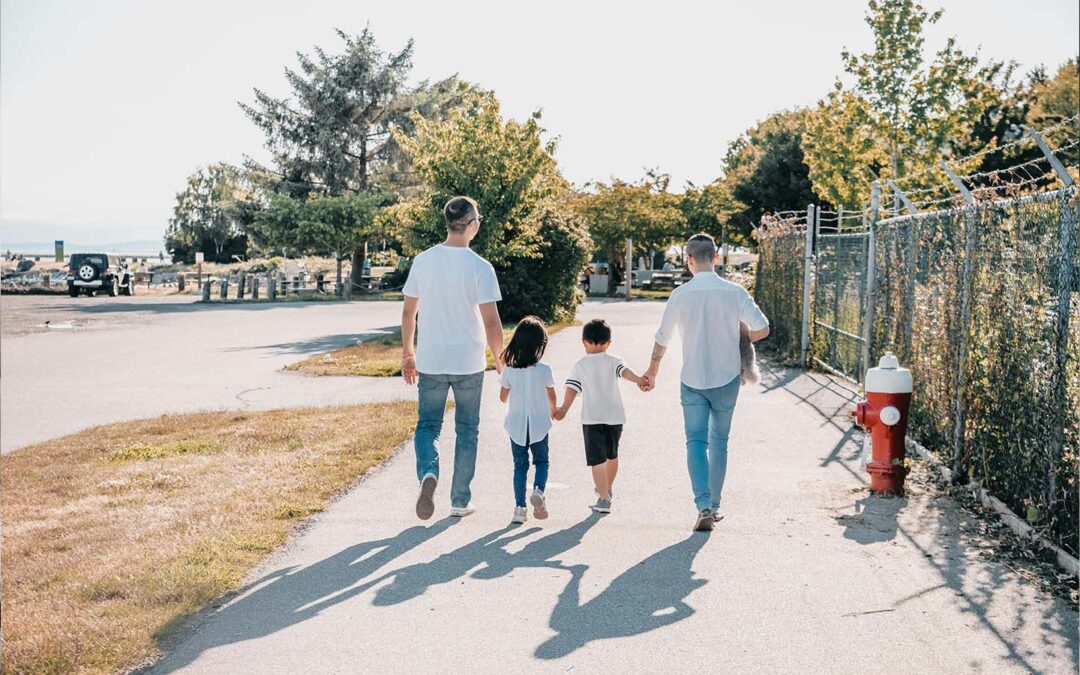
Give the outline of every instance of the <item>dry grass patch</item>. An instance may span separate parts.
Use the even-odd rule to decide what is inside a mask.
[[[312,356],[298,362],[284,366],[284,370],[293,371],[315,376],[356,376],[393,377],[401,374],[400,364],[402,348],[402,342],[400,330],[384,335],[376,336],[365,340],[358,344],[342,348],[323,354]],[[568,326],[577,324],[564,323],[547,326],[549,335],[553,335]],[[504,330],[504,342],[508,342],[513,332],[513,326],[506,326]],[[494,369],[495,365],[489,350],[486,354],[488,371]]]
[[[187,615],[238,584],[258,561],[286,539],[300,520],[325,508],[331,498],[385,458],[409,436],[415,424],[415,402],[398,402],[315,409],[296,409],[251,413],[225,412],[178,415],[102,426],[17,451],[0,458],[4,533],[2,590],[4,635],[2,659],[4,673],[112,673],[135,665],[156,653],[156,638]]]

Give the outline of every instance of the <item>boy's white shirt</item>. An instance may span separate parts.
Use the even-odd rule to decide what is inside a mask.
[[[526,443],[526,438],[533,443],[540,441],[548,434],[552,426],[547,389],[555,386],[552,370],[547,364],[541,362],[527,368],[519,368],[505,367],[499,379],[502,387],[510,390],[504,426],[513,442],[523,447]]]
[[[413,262],[403,289],[403,295],[419,298],[416,364],[418,372],[430,374],[455,374],[462,375],[483,372],[486,367],[485,351],[486,336],[478,305],[502,300],[495,272],[491,264],[467,247],[458,247],[439,244],[417,255]]]
[[[655,343],[666,347],[672,339],[676,328],[681,332],[683,349],[683,365],[680,378],[683,383],[692,388],[704,390],[726,385],[741,373],[739,322],[745,322],[751,330],[761,330],[769,325],[768,320],[745,289],[740,285],[721,278],[713,270],[697,272],[691,281],[675,289],[666,304],[660,326],[655,335]]]
[[[625,412],[619,388],[619,381],[626,364],[622,359],[604,351],[591,354],[587,354],[574,365],[566,381],[566,385],[576,390],[582,400],[581,424],[625,424]]]

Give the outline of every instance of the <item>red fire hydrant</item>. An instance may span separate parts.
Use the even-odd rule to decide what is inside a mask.
[[[910,370],[899,367],[898,359],[890,352],[886,352],[877,366],[867,372],[865,382],[866,401],[860,403],[851,413],[857,424],[870,433],[872,445],[871,458],[866,467],[871,478],[870,489],[876,493],[901,494],[907,471],[903,463],[906,455],[905,440],[910,402],[913,389]]]

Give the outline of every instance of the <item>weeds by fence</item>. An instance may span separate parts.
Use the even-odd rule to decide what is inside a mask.
[[[1080,359],[1080,249],[1077,230],[1080,191],[1069,174],[1048,148],[1044,163],[1029,161],[991,176],[979,173],[952,180],[960,194],[938,198],[946,186],[924,189],[917,204],[904,195],[906,214],[890,208],[869,224],[874,236],[842,236],[841,215],[833,232],[822,232],[820,220],[791,215],[766,217],[757,232],[760,256],[757,299],[772,321],[780,353],[793,360],[799,354],[799,332],[806,312],[810,361],[857,380],[863,371],[856,347],[860,336],[869,335],[869,365],[888,349],[911,369],[916,383],[909,429],[914,438],[946,461],[960,478],[976,480],[1060,546],[1076,555],[1080,533]],[[803,252],[808,235],[814,249],[810,307],[802,307]],[[861,247],[872,242],[873,283],[866,284],[866,270],[871,261]],[[1069,159],[1077,143],[1066,137],[1059,147]],[[1048,175],[1066,186],[1051,191]]]

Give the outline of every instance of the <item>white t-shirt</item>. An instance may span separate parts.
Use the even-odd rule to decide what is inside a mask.
[[[768,320],[742,285],[725,280],[712,271],[698,272],[691,281],[675,289],[666,304],[660,326],[655,335],[656,343],[665,347],[670,341],[677,326],[682,337],[683,363],[680,380],[689,387],[697,389],[712,389],[729,383],[741,373],[739,322],[745,322],[751,330],[761,330],[769,325]]]
[[[619,389],[619,382],[622,372],[627,366],[622,359],[604,352],[587,354],[573,366],[565,384],[579,392],[582,403],[581,423],[619,425],[625,423],[625,412]]]
[[[416,364],[418,372],[432,374],[471,374],[484,371],[486,367],[485,353],[486,339],[478,305],[502,300],[497,278],[492,265],[468,248],[440,244],[421,253],[415,258],[403,289],[405,295],[419,299],[418,316]]]
[[[547,389],[555,386],[552,370],[548,365],[541,362],[526,368],[505,367],[500,377],[500,385],[509,390],[508,407],[504,425],[512,441],[518,445],[525,446],[527,437],[533,444],[543,439],[549,432],[552,426]]]

